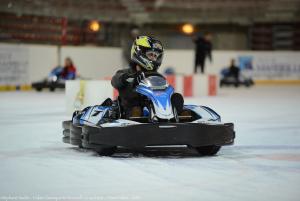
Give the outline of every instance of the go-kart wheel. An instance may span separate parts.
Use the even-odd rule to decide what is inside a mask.
[[[70,130],[70,126],[72,123],[72,121],[70,120],[68,121],[64,121],[62,122],[62,126],[64,130]]]
[[[68,137],[70,137],[70,130],[68,129],[64,129],[63,132],[63,136]]]
[[[63,142],[66,143],[70,144],[70,137],[68,136],[64,136],[62,139]]]
[[[55,91],[55,87],[51,87],[49,88],[51,92],[54,92]]]
[[[114,154],[117,148],[118,147],[98,147],[96,148],[95,149],[95,150],[99,155],[104,156],[110,156]]]
[[[219,86],[221,87],[225,86],[224,85],[223,79],[222,82],[221,80]]]
[[[70,143],[70,126],[72,123],[72,121],[64,121],[62,122],[63,132],[63,136],[62,141],[65,143]]]
[[[82,128],[78,126],[76,126],[72,124],[70,126],[70,143],[73,145],[78,145],[80,149],[81,147],[82,149]]]
[[[245,80],[245,85],[247,88],[251,87],[252,83],[251,84],[251,80],[247,80],[246,82]]]
[[[41,87],[37,87],[36,90],[36,91],[41,92],[42,90],[42,88]]]
[[[80,148],[82,148],[82,143],[81,139],[74,139],[70,137],[70,144],[77,146]]]
[[[204,156],[212,156],[216,154],[218,154],[216,153],[220,150],[221,146],[211,145],[209,146],[195,147],[195,148],[199,154],[203,155]]]
[[[82,139],[82,127],[73,125],[72,123],[70,126],[70,137],[76,139]]]
[[[94,148],[93,145],[90,145],[87,140],[83,139],[82,140],[82,148],[89,149],[93,149]]]

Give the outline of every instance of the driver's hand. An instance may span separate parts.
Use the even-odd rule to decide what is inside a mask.
[[[140,81],[144,79],[145,75],[142,71],[138,71],[132,74],[124,74],[122,79],[126,82],[128,83],[132,83],[132,84],[136,85],[140,83]]]
[[[137,84],[142,80],[143,80],[145,76],[143,72],[141,71],[137,71],[135,74],[135,76],[134,83]]]
[[[129,83],[131,83],[138,84],[144,77],[144,75],[142,71],[138,71],[135,73],[131,74],[127,74],[123,75],[123,80]]]

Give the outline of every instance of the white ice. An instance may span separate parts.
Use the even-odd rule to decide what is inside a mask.
[[[203,200],[242,201],[249,200],[296,201],[300,200],[300,87],[284,86],[278,87],[257,86],[250,89],[222,89],[218,97],[188,98],[186,102],[210,106],[222,116],[224,122],[231,122],[235,123],[236,137],[235,146],[223,147],[216,157],[199,157],[195,153],[184,150],[164,152],[156,152],[152,150],[140,153],[130,153],[125,150],[119,152],[112,157],[99,157],[93,152],[75,148],[61,141],[62,133],[61,122],[69,117],[64,114],[65,109],[63,92],[56,93],[44,92],[40,93],[32,92],[18,92],[0,93],[0,200],[16,199],[31,200],[138,200]]]

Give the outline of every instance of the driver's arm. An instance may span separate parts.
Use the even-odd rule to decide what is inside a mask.
[[[114,88],[119,89],[124,88],[127,84],[126,79],[123,78],[128,77],[128,73],[124,72],[124,70],[118,70],[112,78],[111,83]]]

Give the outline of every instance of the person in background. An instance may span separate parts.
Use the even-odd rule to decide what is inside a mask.
[[[229,72],[229,76],[230,76],[234,77],[236,81],[238,81],[240,72],[240,70],[238,66],[236,66],[235,61],[235,59],[231,59],[229,69],[228,67]]]
[[[212,38],[212,34],[208,32],[203,35],[205,36],[199,35],[193,39],[196,47],[195,54],[195,60],[194,73],[197,73],[199,66],[201,71],[202,75],[204,73],[205,65],[205,59],[208,57],[212,62],[212,53],[211,55],[212,49],[212,44],[211,42]]]
[[[76,68],[73,63],[72,59],[69,57],[68,56],[65,60],[65,64],[63,68],[63,70],[61,74],[61,77],[66,80],[71,80],[76,78]]]

